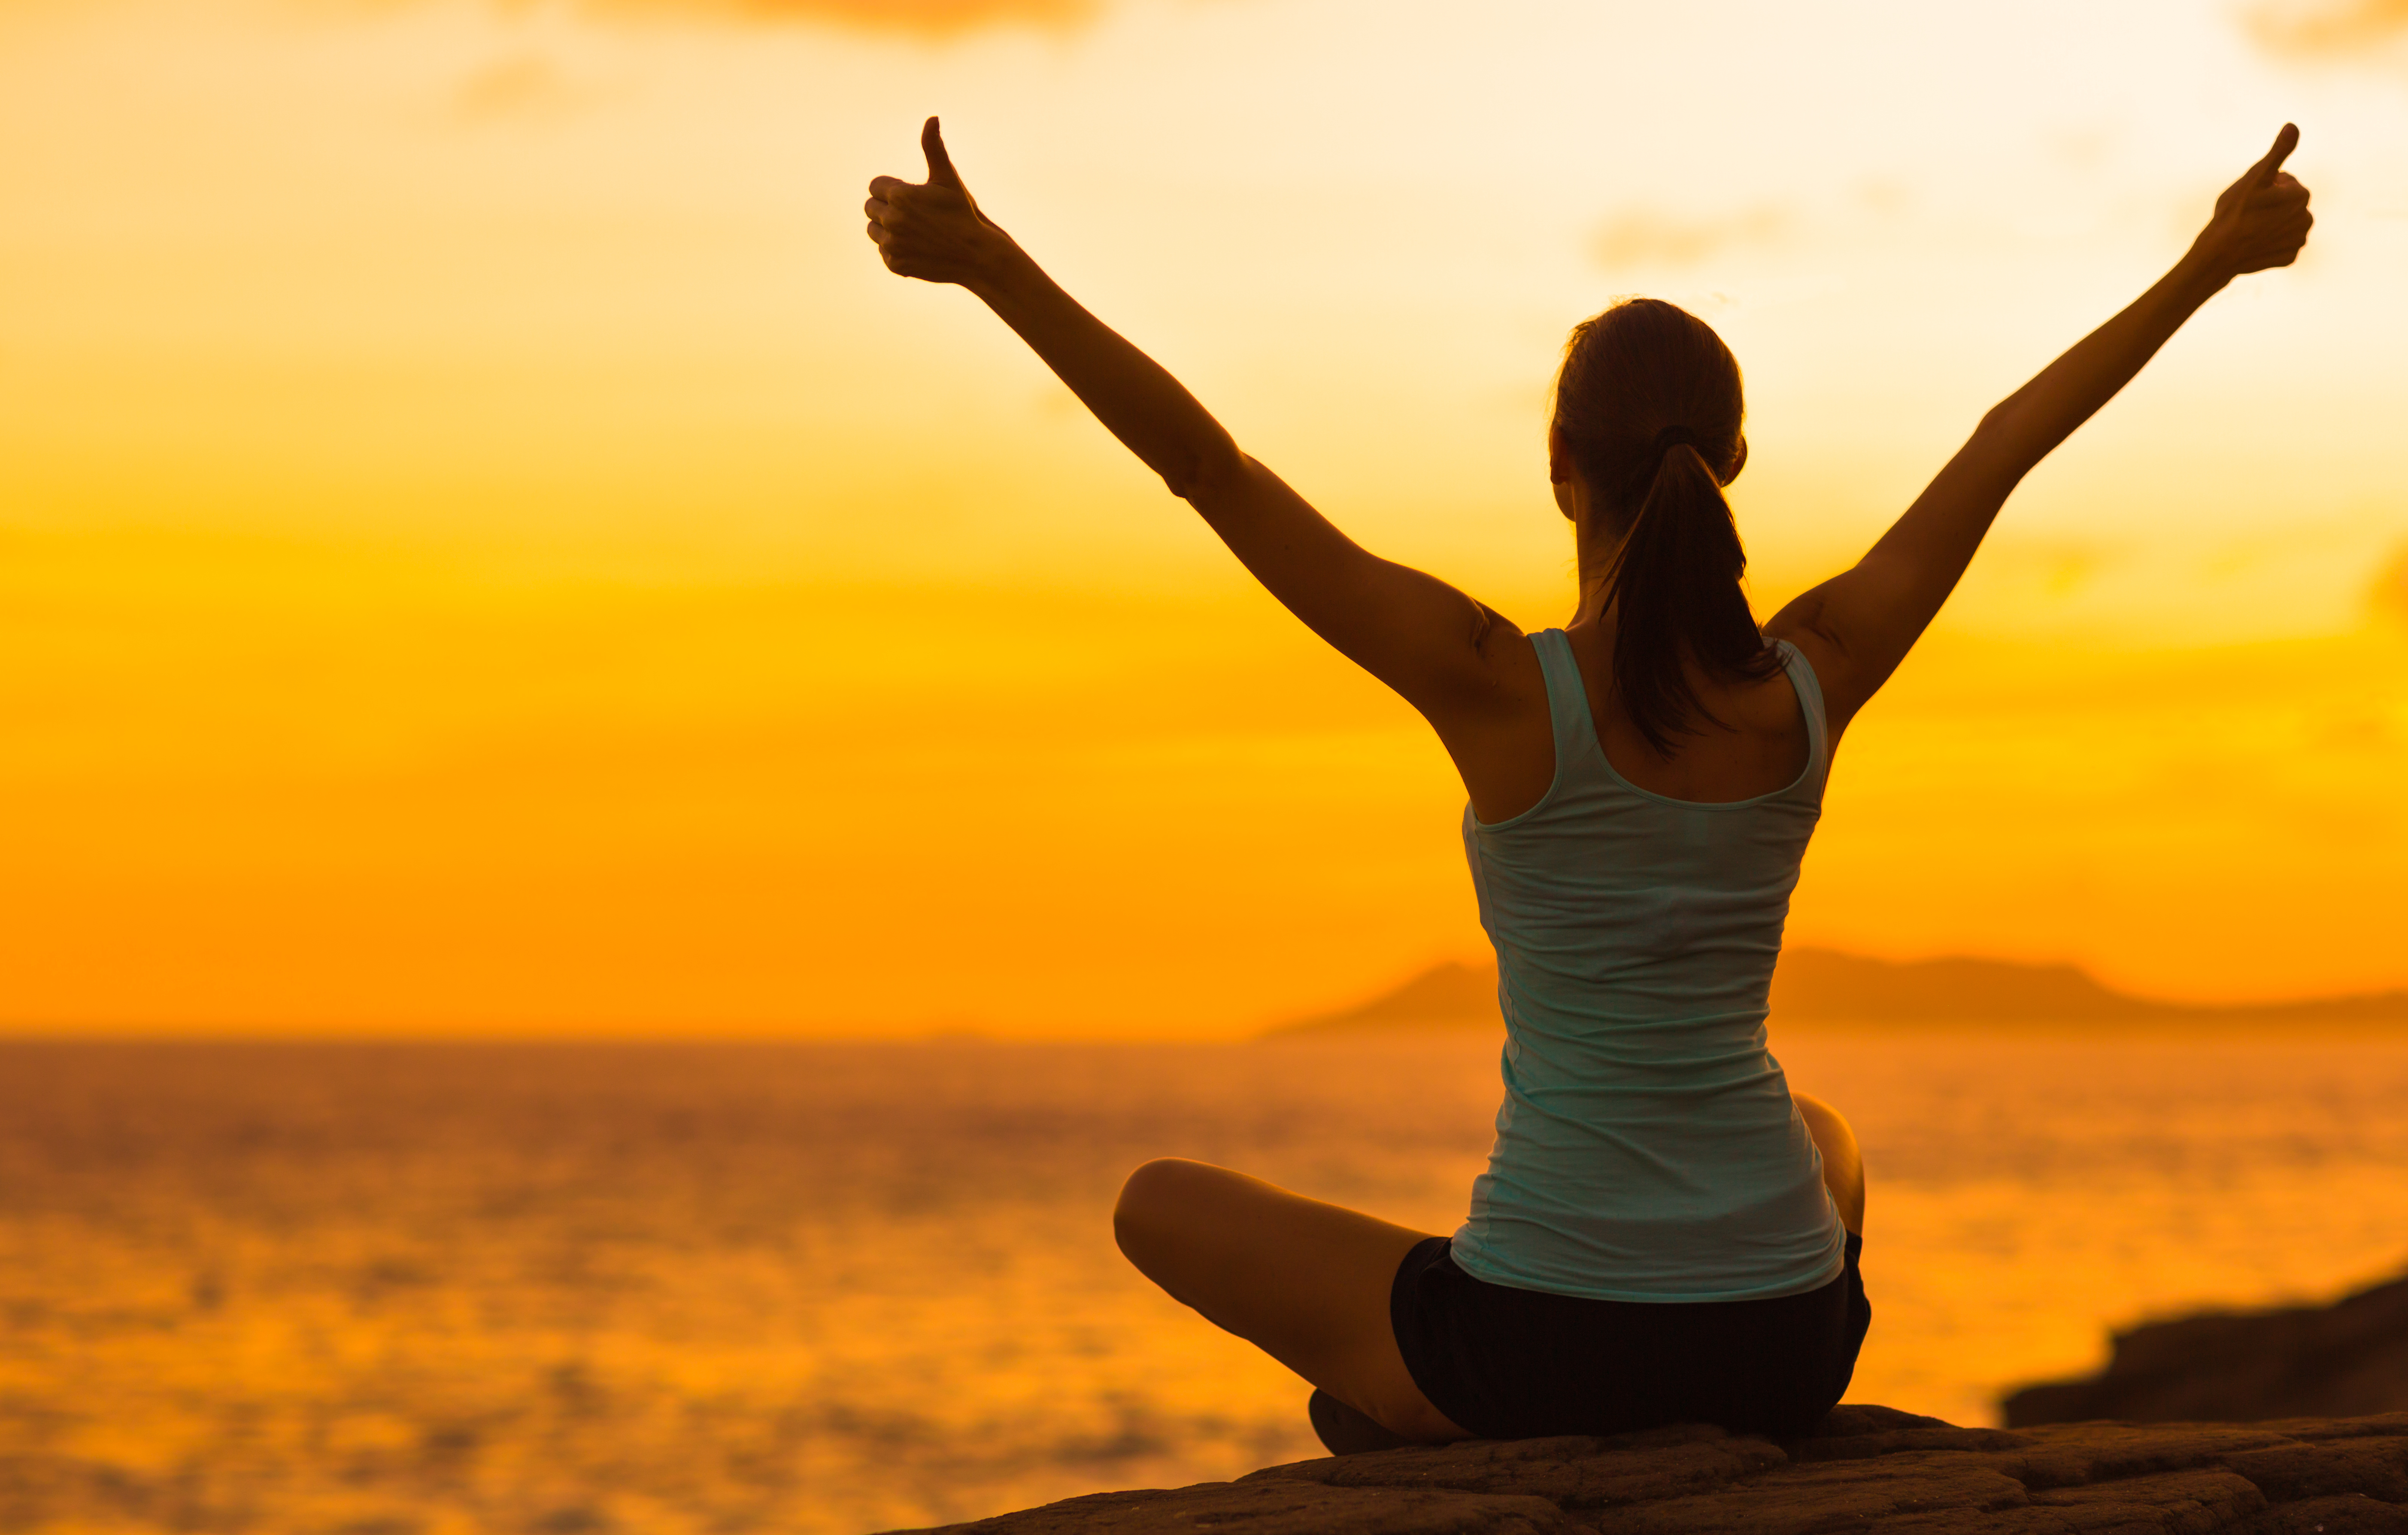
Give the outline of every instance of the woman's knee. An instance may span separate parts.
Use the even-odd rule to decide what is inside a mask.
[[[1149,1257],[1160,1252],[1165,1238],[1182,1224],[1181,1216],[1192,1213],[1205,1184],[1221,1170],[1205,1164],[1179,1158],[1158,1158],[1140,1165],[1125,1180],[1112,1215],[1116,1241],[1125,1256],[1143,1270]]]
[[[1856,1138],[1844,1117],[1824,1101],[1804,1094],[1792,1094],[1800,1116],[1816,1145],[1821,1159],[1826,1184],[1848,1231],[1861,1233],[1866,1198],[1864,1167]]]

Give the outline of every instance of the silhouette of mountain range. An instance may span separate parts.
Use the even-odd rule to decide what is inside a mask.
[[[1827,1021],[2170,1023],[2408,1023],[2408,990],[2237,1005],[2188,1003],[2136,996],[2108,988],[2078,967],[1963,957],[1896,962],[1813,948],[1785,951],[1772,983],[1771,1007],[1774,1019]],[[1360,1005],[1279,1025],[1268,1036],[1291,1036],[1400,1028],[1498,1026],[1495,967],[1444,961]]]

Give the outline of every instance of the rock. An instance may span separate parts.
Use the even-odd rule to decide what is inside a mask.
[[[2110,1418],[2145,1422],[2259,1419],[2282,1415],[2344,1415],[2408,1411],[2408,1278],[2357,1293],[2331,1306],[2247,1313],[2213,1313],[2143,1326],[2114,1337],[2112,1361],[2098,1377],[2030,1386],[2006,1399],[2002,1409],[2011,1427]]]
[[[2346,1419],[2297,1419],[2258,1424],[2141,1425],[2097,1422],[2014,1430],[1968,1428],[1873,1406],[1837,1408],[1811,1438],[1783,1443],[1693,1425],[1618,1437],[1469,1442],[1304,1461],[1187,1488],[1103,1494],[952,1527],[940,1535],[1821,1535],[1847,1530],[1921,1535],[1960,1530],[2097,1535],[2231,1531],[2266,1535],[2408,1535],[2408,1413]]]

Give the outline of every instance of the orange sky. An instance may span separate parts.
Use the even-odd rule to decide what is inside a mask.
[[[2408,984],[2398,930],[2408,868],[2408,52],[2366,12],[2043,7],[1508,6],[1482,10],[1275,0],[778,5],[5,1],[0,22],[0,1020],[17,1027],[310,1030],[1239,1032],[1478,948],[1446,761],[1409,711],[1296,626],[964,296],[885,279],[857,234],[861,182],[913,165],[917,116],[937,108],[988,208],[1096,308],[1179,369],[1247,442],[1374,548],[1431,566],[1535,627],[1569,612],[1569,545],[1540,479],[1542,389],[1564,328],[1619,292],[1656,291],[1705,313],[1749,367],[1754,459],[1735,495],[1766,606],[1850,557],[1994,400],[2171,261],[2203,202],[2291,116],[2320,218],[2308,261],[2228,295],[2027,487],[1936,634],[1850,737],[1792,925],[1799,939],[1869,952],[2075,958],[2130,986],[2215,998]]]

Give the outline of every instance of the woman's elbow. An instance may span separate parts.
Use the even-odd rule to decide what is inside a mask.
[[[2003,498],[2056,444],[2043,437],[2028,410],[2012,397],[1985,414],[1953,465],[1959,476],[1970,478]]]
[[[2026,406],[2019,392],[1992,407],[1981,419],[1972,436],[1974,442],[2000,443],[2009,442],[2028,433]]]
[[[1244,474],[1252,462],[1231,442],[1226,442],[1184,453],[1175,463],[1160,467],[1158,471],[1171,494],[1194,505],[1202,505],[1236,483]]]

